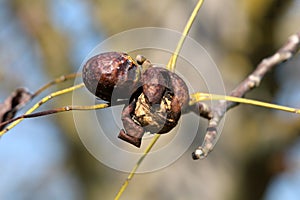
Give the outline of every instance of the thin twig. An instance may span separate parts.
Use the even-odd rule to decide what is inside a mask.
[[[26,115],[30,114],[42,105],[53,98],[70,92],[80,88],[84,87],[84,85],[85,84],[81,83],[79,84],[78,84],[68,88],[54,92],[48,95],[43,98],[28,110],[25,114]],[[4,135],[7,132],[13,128],[23,120],[25,118],[21,118],[15,121],[14,121],[2,130],[0,132],[0,136]]]
[[[38,95],[47,89],[51,86],[68,80],[73,79],[81,75],[81,73],[79,73],[73,74],[75,73],[71,74],[65,75],[55,79],[44,85],[35,92],[33,94],[28,92],[25,88],[19,88],[14,91],[4,102],[5,103],[0,103],[0,131],[4,130],[5,125],[10,123],[14,121],[13,119],[16,113],[23,107]]]
[[[276,66],[290,59],[299,51],[300,47],[300,32],[299,32],[289,37],[288,41],[273,55],[269,57],[262,60],[258,65],[254,71],[231,92],[229,96],[239,97],[243,97],[246,93],[259,86],[260,83],[265,75]],[[200,159],[204,158],[212,151],[215,144],[220,133],[218,133],[217,128],[221,120],[227,111],[232,108],[239,104],[233,102],[219,101],[218,105],[212,108],[213,116],[208,122],[208,127],[205,136],[204,140],[201,146],[196,149],[193,153],[193,159]]]
[[[31,98],[34,98],[35,97],[47,89],[51,86],[59,83],[64,82],[68,80],[73,79],[77,77],[81,76],[81,73],[71,73],[73,74],[64,75],[57,78],[51,81],[40,88],[35,92],[33,93]]]
[[[0,123],[0,127],[3,126],[4,126],[13,122],[21,119],[34,118],[49,115],[64,112],[72,111],[74,110],[79,111],[96,110],[106,108],[110,106],[109,104],[102,103],[100,104],[92,105],[88,106],[84,106],[72,105],[66,106],[59,108],[37,112],[28,114],[24,114],[15,118],[10,119],[4,122]]]

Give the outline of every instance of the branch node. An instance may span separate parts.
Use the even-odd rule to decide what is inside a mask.
[[[205,152],[200,146],[199,148],[195,150],[192,154],[192,158],[195,160],[202,159],[206,158],[208,154],[207,151],[205,154]]]
[[[260,83],[261,79],[257,76],[252,74],[248,77],[250,81],[249,83],[249,87],[251,88],[258,87]]]
[[[296,34],[293,35],[289,37],[289,41],[295,44],[296,44],[300,43],[300,39],[298,35]]]

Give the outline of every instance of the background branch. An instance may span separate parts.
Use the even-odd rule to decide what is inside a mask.
[[[273,55],[267,58],[263,59],[252,73],[233,90],[231,91],[230,96],[239,97],[243,97],[246,93],[259,86],[260,82],[266,74],[276,66],[290,59],[299,51],[300,47],[300,32],[299,32],[289,37],[288,41]],[[238,105],[238,104],[233,102],[219,101],[219,104],[212,109],[213,116],[208,122],[208,126],[203,143],[201,146],[196,149],[192,155],[194,160],[195,159],[205,158],[212,150],[217,141],[219,134],[217,129],[220,122],[223,117],[228,110]]]

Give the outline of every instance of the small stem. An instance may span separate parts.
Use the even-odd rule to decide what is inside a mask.
[[[189,32],[196,17],[198,12],[200,9],[204,1],[205,0],[199,0],[192,13],[182,33],[181,37],[173,54],[171,57],[167,66],[168,67],[166,68],[172,72],[176,71],[175,70],[175,66],[178,56],[179,53],[182,48],[184,42]]]
[[[133,178],[137,170],[144,159],[150,151],[154,145],[160,137],[162,135],[158,134],[155,134],[154,138],[152,139],[150,143],[145,150],[143,154],[136,163],[132,170],[131,171],[127,178],[124,182],[122,186],[118,192],[114,200],[119,200],[119,199],[124,192],[128,185],[130,180]]]
[[[290,112],[298,114],[300,114],[300,109],[293,108],[285,106],[278,105],[255,100],[242,98],[238,97],[228,96],[219,95],[206,93],[195,93],[191,95],[190,94],[191,98],[190,105],[201,101],[214,100],[224,100],[239,103],[248,104],[263,107],[280,110],[283,111]]]
[[[34,98],[35,97],[47,89],[51,86],[68,80],[73,79],[79,76],[81,76],[81,73],[71,73],[73,74],[64,75],[57,78],[51,81],[43,86],[34,93],[31,98]]]
[[[53,114],[70,111],[75,110],[79,111],[90,110],[96,110],[105,108],[110,106],[107,104],[105,104],[101,103],[103,104],[99,104],[88,106],[66,106],[59,108],[43,111],[29,114],[25,114],[20,116],[6,121],[2,123],[0,123],[0,127],[11,123],[20,119],[31,118],[33,118]]]

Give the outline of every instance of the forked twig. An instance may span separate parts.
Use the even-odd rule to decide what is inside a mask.
[[[48,101],[53,98],[67,93],[83,87],[85,85],[82,83],[77,85],[76,85],[59,91],[51,93],[51,94],[45,97],[28,110],[24,115],[26,115],[30,114],[43,104],[47,102]],[[0,132],[0,136],[4,135],[5,133],[14,127],[24,119],[25,118],[21,118],[17,120],[16,120],[10,124],[2,130]]]
[[[4,126],[16,120],[14,118],[15,114],[24,106],[29,102],[32,100],[41,93],[53,85],[64,82],[68,80],[73,79],[81,75],[81,73],[71,73],[73,74],[64,75],[51,81],[44,85],[35,92],[32,94],[28,92],[25,88],[19,88],[14,91],[4,102],[4,103],[0,104],[0,131],[1,131],[6,127]],[[4,134],[3,132],[2,135]]]
[[[266,74],[276,66],[290,59],[299,51],[300,47],[300,32],[299,32],[289,37],[288,41],[272,56],[264,59],[260,62],[254,71],[233,90],[231,92],[229,96],[238,97],[243,97],[246,93],[259,86],[260,82]],[[220,122],[223,117],[228,110],[238,105],[237,103],[233,102],[219,101],[218,105],[212,108],[213,116],[208,122],[208,127],[202,145],[195,150],[192,155],[194,159],[200,159],[204,158],[212,151],[215,144],[216,144],[219,133],[218,133],[217,129]]]

